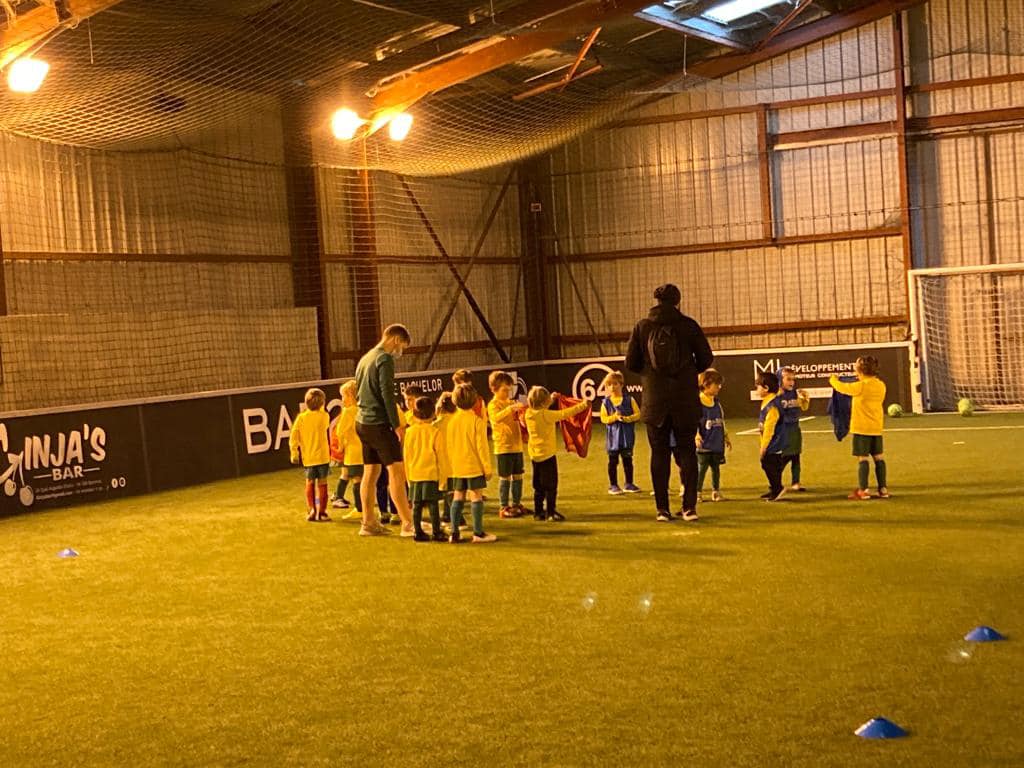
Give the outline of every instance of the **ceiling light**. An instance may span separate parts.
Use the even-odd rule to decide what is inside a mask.
[[[7,73],[7,79],[10,90],[21,93],[33,93],[39,90],[48,73],[50,66],[47,62],[37,59],[25,57],[15,60],[9,67]]]
[[[731,0],[705,10],[702,15],[711,20],[723,24],[728,24],[738,19],[774,5],[779,4],[779,0]]]

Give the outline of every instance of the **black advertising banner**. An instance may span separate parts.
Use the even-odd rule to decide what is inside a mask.
[[[339,379],[309,385],[213,394],[184,399],[0,418],[0,515],[58,507],[289,468],[288,442],[291,427],[310,385],[324,389],[333,423],[340,411]],[[794,368],[800,388],[809,390],[813,414],[824,414],[830,392],[828,376],[851,374],[856,357],[869,354],[877,357],[888,389],[888,402],[910,407],[910,350],[907,344],[788,349],[717,353],[714,364],[726,380],[719,399],[730,418],[755,417],[758,410],[752,382],[760,371],[776,372],[787,366]],[[510,364],[504,368],[517,379],[517,397],[524,398],[530,386],[540,385],[576,398],[602,397],[601,381],[612,369],[624,372],[627,392],[641,402],[640,377],[624,371],[622,357]],[[410,384],[418,384],[433,400],[450,387],[452,370],[397,374],[396,397]],[[476,389],[488,400],[487,377],[492,368],[472,368],[471,373]]]
[[[142,407],[143,429],[146,439],[151,484],[154,491],[170,489],[234,477],[238,475],[235,457],[235,446],[232,432],[227,428],[229,398],[222,396],[146,404]]]
[[[139,406],[125,406],[0,419],[0,515],[69,506],[149,491]]]

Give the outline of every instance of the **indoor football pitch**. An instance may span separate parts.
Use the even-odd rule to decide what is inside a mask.
[[[804,493],[766,504],[751,423],[731,422],[734,448],[723,471],[723,503],[702,503],[700,523],[655,524],[644,444],[637,451],[639,495],[609,498],[601,433],[586,460],[561,454],[563,523],[496,519],[496,481],[490,484],[486,527],[501,539],[493,545],[414,544],[411,540],[358,538],[356,523],[308,524],[297,470],[85,507],[0,518],[0,765],[652,766],[1024,766],[1024,414],[889,418],[886,439],[891,500],[846,501],[857,476],[848,441],[837,443],[822,417],[805,422]],[[910,730],[907,740],[867,742],[853,735],[858,725],[880,714]],[[966,644],[962,635],[981,623],[1007,634],[1007,642]],[[57,558],[65,546],[79,551],[78,558]]]

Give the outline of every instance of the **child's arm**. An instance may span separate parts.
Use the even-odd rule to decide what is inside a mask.
[[[608,402],[607,400],[602,403],[600,414],[600,419],[602,424],[608,425],[624,419],[618,411],[608,411]]]
[[[301,413],[293,423],[289,436],[289,442],[290,460],[292,464],[296,464],[300,463],[300,443]]]
[[[806,390],[797,390],[799,407],[803,411],[809,410],[810,404],[810,398]]]
[[[488,444],[486,422],[482,419],[477,419],[475,425],[475,439],[477,452],[484,470],[484,476],[488,481],[492,474],[490,446]]]
[[[771,407],[766,415],[760,439],[760,456],[765,457],[767,449],[773,437],[776,425],[779,419],[779,412],[777,408]]]
[[[634,398],[630,398],[633,414],[629,416],[622,417],[622,421],[625,423],[635,423],[639,421],[642,416],[638,405]]]
[[[437,458],[439,470],[439,486],[442,490],[445,488],[450,472],[450,461],[447,450],[445,433],[442,429],[438,429],[435,441],[435,450]]]
[[[495,410],[491,411],[490,418],[492,428],[497,426],[497,423],[506,419],[514,415],[516,411],[522,408],[520,404],[514,401],[511,401],[509,406],[500,410]]]
[[[581,413],[592,406],[592,402],[588,400],[583,400],[583,401],[574,406],[556,411],[551,412],[552,418],[556,422],[566,419]]]
[[[863,382],[859,380],[851,383],[842,382],[837,376],[833,375],[830,378],[830,384],[834,390],[843,394],[854,397],[862,395]]]

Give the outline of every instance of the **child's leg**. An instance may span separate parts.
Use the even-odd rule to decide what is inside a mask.
[[[887,488],[887,469],[884,454],[880,454],[872,456],[874,462],[876,479],[878,484],[878,488],[880,491]]]
[[[869,456],[857,457],[858,463],[858,488],[862,491],[866,491],[868,486],[869,470]]]
[[[422,501],[418,501],[414,504],[413,511],[413,519],[414,529],[417,535],[423,533],[422,528],[422,517],[423,509],[426,505],[426,502]]]
[[[523,474],[512,475],[511,488],[511,504],[515,507],[521,506],[523,490]]]
[[[533,469],[532,480],[534,492],[534,516],[539,519],[545,517],[545,511],[544,504],[545,498],[544,494],[542,470],[539,469],[540,465],[538,462],[533,462]]]
[[[342,468],[340,477],[336,488],[335,497],[339,500],[343,500],[349,483],[348,473],[347,469]]]
[[[473,531],[475,536],[484,536],[483,522],[484,506],[482,491],[476,490],[470,490],[468,493],[471,504],[471,512],[473,524]]]
[[[453,500],[451,508],[451,521],[452,535],[457,538],[459,529],[462,523],[465,494],[463,491],[455,491],[453,495]]]
[[[508,477],[499,477],[499,501],[501,508],[509,507],[510,503],[510,496],[512,480],[510,476]]]
[[[441,535],[441,524],[439,504],[436,499],[426,503],[428,509],[430,514],[432,530],[435,537]]]
[[[781,454],[766,454],[762,459],[762,466],[769,484],[769,492],[774,498],[782,489],[782,474],[783,466]]]
[[[712,490],[716,492],[720,490],[720,461],[716,458],[710,462]],[[698,486],[702,488],[702,483]]]
[[[361,513],[363,508],[362,506],[361,491],[361,477],[357,477],[352,480],[353,498],[356,511]]]
[[[389,519],[390,515],[389,508],[389,496],[388,492],[389,474],[387,468],[382,468],[376,483],[375,491],[376,495],[376,502],[381,518],[385,519]]]
[[[328,517],[326,512],[328,503],[328,484],[326,478],[322,478],[318,483],[318,518],[325,519]]]
[[[453,499],[453,495],[451,492],[446,490],[443,497],[444,511],[443,518],[444,522],[451,522],[451,514]]]
[[[307,510],[309,512],[314,512],[316,508],[315,489],[315,481],[311,479],[306,479],[305,484],[305,494]]]
[[[363,475],[360,482],[360,502],[362,509],[362,526],[367,527],[374,527],[377,520],[374,510],[375,489],[381,468],[377,463],[364,465]]]
[[[625,450],[620,453],[623,467],[625,484],[628,486],[634,485],[634,467],[632,454],[632,450]]]
[[[801,471],[801,458],[800,454],[796,454],[791,457],[790,468],[791,466],[791,484],[795,486],[800,485]]]
[[[698,452],[697,456],[698,468],[698,475],[697,486],[698,492],[703,491],[706,476],[709,466],[711,466],[711,459],[710,454]]]
[[[547,461],[550,462],[550,466],[547,470],[545,497],[549,517],[558,520],[565,520],[564,515],[557,511],[558,472],[557,461],[555,457],[553,457]]]
[[[608,451],[608,463],[607,468],[610,487],[618,486],[618,474],[619,452],[615,451]]]

